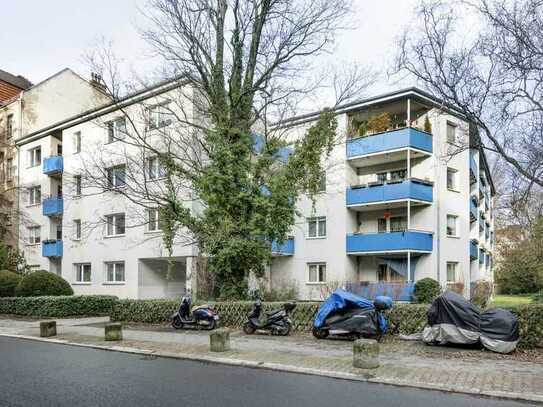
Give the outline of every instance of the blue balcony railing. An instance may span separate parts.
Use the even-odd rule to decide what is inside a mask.
[[[475,222],[473,221],[477,220],[477,207],[474,202],[473,199],[470,199],[470,218],[471,222]]]
[[[431,134],[409,127],[411,128],[404,128],[352,139],[347,142],[347,158],[352,158],[365,155],[410,147],[431,153],[433,152],[432,143],[432,138]]]
[[[288,238],[281,244],[280,244],[276,241],[272,241],[272,255],[281,256],[290,256],[294,255],[294,254],[295,249],[294,238]]]
[[[409,250],[431,252],[433,245],[433,234],[428,232],[414,231],[407,231],[384,233],[354,234],[347,235],[346,242],[347,253],[387,252],[392,251],[405,251]]]
[[[52,157],[48,157],[43,160],[43,173],[49,175],[55,174],[59,174],[63,172],[63,156],[50,156]]]
[[[478,244],[474,241],[470,241],[470,259],[472,260],[476,260],[478,257],[479,250],[478,249]]]
[[[63,199],[61,198],[48,198],[43,201],[42,208],[44,217],[45,216],[61,216],[63,212]]]
[[[353,205],[396,200],[413,199],[430,202],[433,202],[433,184],[418,180],[411,179],[397,182],[391,182],[383,184],[358,187],[352,187],[347,189],[346,198],[346,205]]]
[[[42,256],[45,257],[62,257],[63,253],[63,244],[62,240],[46,240],[42,242]]]
[[[391,297],[395,301],[413,301],[413,294],[415,283],[411,282],[366,282],[361,282],[346,283],[346,289],[355,294],[371,300],[375,299],[378,296],[382,295]]]

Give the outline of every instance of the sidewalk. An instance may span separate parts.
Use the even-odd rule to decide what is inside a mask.
[[[314,374],[350,379],[484,395],[543,402],[543,365],[541,352],[534,353],[536,362],[519,360],[518,355],[500,355],[477,350],[463,350],[454,348],[430,347],[420,343],[394,340],[388,340],[381,344],[381,368],[369,371],[363,371],[352,367],[352,342],[341,340],[317,340],[308,335],[295,335],[287,337],[275,337],[264,335],[247,336],[240,332],[232,332],[231,337],[231,351],[220,353],[210,353],[208,332],[187,330],[175,331],[168,327],[149,325],[124,325],[123,342],[104,342],[103,337],[103,327],[109,318],[82,318],[78,319],[57,319],[57,336],[54,340],[69,343],[159,356],[184,358],[214,362]],[[35,338],[39,336],[39,320],[19,320],[0,318],[0,335],[19,336]]]

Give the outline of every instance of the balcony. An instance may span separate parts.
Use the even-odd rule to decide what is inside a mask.
[[[477,242],[473,241],[470,241],[470,258],[471,260],[475,260],[478,258],[478,254],[479,250],[478,251],[478,246]]]
[[[50,176],[62,174],[63,170],[63,156],[52,156],[44,159],[43,162],[43,173]]]
[[[62,216],[63,210],[63,198],[48,198],[43,201],[42,208],[44,216],[49,216],[53,217],[58,216]]]
[[[479,251],[479,264],[484,264],[485,258],[485,253],[483,249],[481,248]]]
[[[475,161],[472,155],[470,153],[470,184],[472,184],[476,182],[477,180],[477,175],[476,177],[477,171],[477,166]]]
[[[433,233],[409,230],[405,231],[385,233],[355,234],[347,235],[346,242],[347,254],[367,254],[405,251],[428,252],[432,252],[433,242]]]
[[[415,200],[430,203],[433,201],[433,187],[432,183],[415,179],[404,180],[404,181],[370,184],[366,186],[360,186],[348,188],[346,192],[346,205],[350,207],[390,201],[411,200]]]
[[[477,219],[477,207],[473,199],[470,199],[470,220],[471,222],[475,222]]]
[[[294,255],[294,251],[295,247],[294,242],[294,238],[288,238],[281,244],[280,244],[276,241],[272,241],[272,256],[276,257],[283,256],[290,256]]]
[[[63,244],[62,240],[46,240],[42,242],[42,256],[45,257],[51,257],[55,258],[58,257],[62,257],[63,253]]]
[[[393,151],[408,148],[416,149],[429,154],[433,153],[432,142],[432,138],[431,134],[409,127],[366,136],[353,139],[347,141],[347,159],[351,159],[362,156]]]

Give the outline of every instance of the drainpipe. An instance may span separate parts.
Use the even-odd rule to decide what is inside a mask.
[[[21,150],[14,140],[14,144],[17,156],[17,173],[16,188],[15,192],[16,202],[16,235],[17,248],[20,249],[19,245],[21,221],[20,223],[20,198],[19,194],[20,188],[20,178],[21,156]],[[19,126],[18,131],[19,135],[19,139],[21,139],[23,135],[22,133],[23,121],[23,100],[24,90],[19,95]]]

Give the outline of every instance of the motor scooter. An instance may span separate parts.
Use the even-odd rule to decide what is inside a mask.
[[[262,303],[260,299],[257,299],[254,304],[251,312],[247,315],[248,319],[243,326],[243,331],[247,334],[252,334],[259,330],[264,331],[268,331],[273,335],[287,336],[290,332],[292,325],[289,314],[296,306],[296,302],[288,302],[284,304],[282,308],[270,311],[265,313],[266,317],[265,321],[260,321],[260,317],[262,312]]]
[[[215,328],[219,319],[218,313],[210,306],[206,304],[205,305],[195,306],[191,308],[191,297],[183,297],[180,305],[178,311],[171,315],[171,324],[176,329],[186,328],[191,328],[211,330]]]

